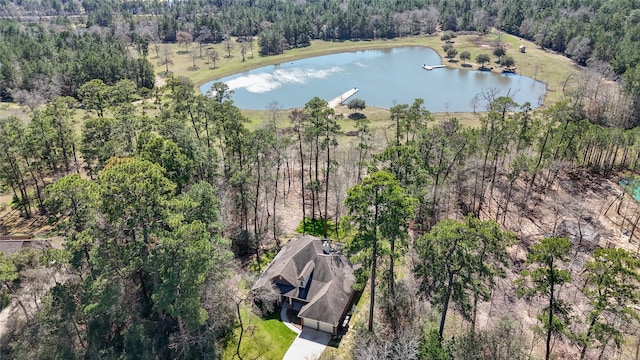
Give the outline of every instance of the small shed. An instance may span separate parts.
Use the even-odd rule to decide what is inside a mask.
[[[526,51],[526,50],[525,46],[521,44],[519,47],[520,54],[521,53],[525,53]]]

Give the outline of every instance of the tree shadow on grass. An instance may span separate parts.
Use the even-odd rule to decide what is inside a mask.
[[[366,117],[367,116],[362,113],[355,112],[357,113],[348,114],[348,118],[352,120],[360,120],[366,118]]]
[[[268,313],[259,314],[262,316],[260,316],[262,320],[279,320],[281,319],[280,315],[280,307],[275,307],[274,310]]]

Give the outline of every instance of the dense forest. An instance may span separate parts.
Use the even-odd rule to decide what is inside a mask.
[[[23,20],[27,22],[52,19],[61,26],[71,23],[80,25],[70,32],[54,31],[59,40],[33,47],[35,53],[19,54],[3,51],[2,63],[3,99],[13,99],[7,89],[32,89],[46,87],[36,79],[72,72],[81,79],[66,79],[63,75],[52,78],[65,87],[62,95],[73,95],[76,86],[98,75],[110,85],[125,76],[149,88],[148,68],[144,60],[130,60],[122,53],[123,49],[111,41],[114,37],[125,44],[134,46],[141,55],[148,53],[150,44],[161,42],[200,43],[219,43],[237,36],[241,46],[252,46],[256,38],[261,55],[275,55],[291,48],[308,46],[313,38],[332,41],[382,39],[429,34],[440,31],[488,33],[493,27],[534,42],[539,46],[559,52],[609,79],[619,81],[630,100],[626,105],[633,116],[625,127],[634,127],[640,108],[640,86],[638,82],[640,71],[640,40],[639,32],[640,12],[635,1],[441,1],[425,0],[409,1],[369,0],[296,2],[264,0],[260,1],[59,1],[33,1],[8,2],[0,8],[0,15]],[[31,56],[44,56],[61,60],[58,70],[29,60]],[[37,40],[42,28],[34,27],[24,34],[8,30],[10,36]],[[16,66],[15,60],[26,55],[27,67]],[[76,42],[77,46],[69,45],[61,53],[57,47]],[[110,60],[96,64],[96,58]],[[101,46],[103,40],[112,45]]]
[[[390,38],[432,33],[438,30],[487,32],[494,27],[535,42],[540,46],[564,53],[579,64],[592,66],[613,79],[624,78],[633,94],[638,92],[636,81],[640,57],[638,29],[640,14],[637,3],[633,1],[475,1],[466,0],[454,1],[426,0],[406,1],[370,0],[295,2],[266,0],[258,1],[101,1],[35,1],[4,2],[0,15],[30,18],[49,15],[81,16],[88,26],[95,24],[113,27],[115,32],[130,31],[153,40],[175,41],[177,31],[186,31],[199,42],[222,41],[225,35],[244,37],[259,36],[265,53],[280,52],[290,47],[308,45],[310,39],[336,40]],[[143,14],[158,15],[151,19]]]
[[[628,250],[640,220],[640,207],[622,192],[593,206],[621,215],[629,245],[603,249],[588,242],[588,228],[601,225],[600,213],[577,201],[592,188],[576,188],[588,178],[603,182],[636,173],[640,167],[640,131],[637,124],[639,55],[636,36],[639,5],[632,2],[510,2],[353,1],[349,2],[67,1],[0,1],[0,15],[22,19],[0,21],[0,96],[24,104],[27,120],[13,116],[0,117],[0,184],[12,198],[10,206],[26,220],[46,219],[55,234],[64,237],[64,247],[41,251],[25,250],[11,256],[0,255],[1,303],[20,309],[0,335],[2,357],[25,359],[73,358],[180,359],[220,358],[238,326],[245,330],[240,307],[273,301],[272,295],[243,293],[250,271],[259,272],[287,238],[284,222],[301,219],[299,230],[338,240],[359,267],[358,286],[372,293],[369,323],[350,329],[356,340],[345,357],[359,359],[527,359],[533,356],[616,357],[638,336],[640,272],[637,256]],[[563,100],[536,111],[485,88],[477,96],[485,108],[476,127],[465,127],[453,116],[437,122],[422,99],[390,108],[388,127],[375,129],[366,117],[358,118],[348,138],[340,126],[343,120],[323,99],[311,98],[303,108],[286,110],[273,103],[263,124],[254,124],[233,104],[233,94],[223,83],[215,83],[211,98],[198,94],[189,80],[169,76],[165,84],[157,87],[148,54],[158,42],[212,42],[256,39],[263,54],[276,54],[314,39],[333,40],[389,38],[452,30],[486,32],[495,26],[565,54],[621,83],[629,98],[628,111],[603,126],[598,108],[620,108],[606,103],[594,110],[591,83],[565,93]],[[578,230],[567,235],[558,222],[561,213],[575,220]],[[529,325],[506,308],[519,305],[533,312]],[[570,199],[559,200],[561,189],[573,187]],[[491,313],[494,304],[506,304],[502,313]]]
[[[638,169],[640,156],[639,131],[607,128],[584,121],[580,110],[563,101],[536,114],[504,97],[487,98],[490,109],[477,129],[462,127],[454,118],[437,124],[420,99],[391,109],[393,127],[382,152],[377,152],[367,118],[358,120],[358,139],[346,146],[332,110],[323,99],[311,99],[304,108],[285,114],[291,124],[282,129],[271,122],[251,131],[224,84],[216,84],[217,99],[196,95],[193,86],[173,79],[166,86],[167,95],[156,105],[158,113],[151,117],[131,103],[137,88],[128,79],[111,86],[96,79],[81,86],[81,104],[69,97],[54,98],[45,108],[34,111],[28,124],[12,116],[1,120],[2,182],[14,195],[14,205],[27,217],[43,213],[66,239],[64,250],[49,250],[41,255],[30,251],[2,260],[3,281],[9,291],[35,280],[45,285],[28,289],[32,300],[8,291],[5,296],[19,300],[29,326],[16,325],[2,352],[16,358],[98,357],[165,358],[198,358],[219,356],[218,340],[226,338],[236,321],[228,285],[235,275],[233,258],[257,261],[258,268],[267,250],[281,245],[281,222],[296,207],[318,234],[348,242],[347,250],[363,263],[362,282],[366,282],[366,271],[380,271],[382,290],[374,337],[364,332],[367,346],[354,348],[353,358],[371,358],[372,351],[395,351],[386,346],[388,340],[403,344],[402,353],[385,357],[413,355],[432,360],[439,351],[444,358],[474,351],[485,352],[483,337],[499,336],[494,332],[514,330],[509,322],[448,345],[444,325],[449,307],[474,324],[479,305],[490,300],[491,289],[511,265],[506,249],[513,244],[514,235],[500,228],[531,216],[543,194],[551,192],[566,171],[604,173]],[[623,249],[605,249],[598,257],[616,257],[620,268],[595,269],[591,280],[588,264],[578,276],[594,283],[583,290],[593,324],[558,315],[559,329],[541,316],[541,328],[559,338],[571,339],[589,355],[591,348],[612,351],[620,346],[633,317],[638,275],[634,257]],[[530,259],[560,272],[571,248],[566,238],[548,238],[532,249]],[[420,337],[420,307],[406,295],[421,294],[442,312],[440,328]],[[546,296],[545,282],[568,281],[568,272],[553,277],[532,272],[532,286],[522,277],[522,296]],[[393,263],[411,255],[415,262],[416,285],[395,278]],[[80,130],[70,120],[78,104],[89,110]],[[371,239],[379,242],[379,267],[369,267]],[[515,339],[506,353],[526,355],[525,346]],[[570,304],[558,301],[558,314],[570,313]],[[463,222],[448,219],[452,214],[470,214]],[[370,206],[383,209],[374,221]],[[617,295],[622,291],[630,297],[624,300]],[[560,298],[563,291],[550,291]],[[371,229],[381,229],[372,238]],[[576,245],[575,251],[589,251]]]

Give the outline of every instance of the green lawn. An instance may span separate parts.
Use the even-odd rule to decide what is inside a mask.
[[[243,307],[241,312],[245,326],[245,330],[240,349],[241,356],[245,359],[282,359],[282,358],[297,335],[283,324],[280,319],[280,312],[278,308],[273,314],[261,319],[247,308]],[[226,342],[223,354],[223,359],[228,360],[237,358],[236,353],[237,343],[240,329],[236,328],[231,338]]]

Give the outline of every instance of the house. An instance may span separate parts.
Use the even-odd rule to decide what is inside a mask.
[[[330,242],[310,235],[304,235],[293,239],[283,246],[280,251],[266,269],[253,287],[254,290],[264,286],[274,285],[280,293],[280,303],[286,303],[295,310],[299,309],[298,315],[301,319],[303,328],[310,328],[337,335],[341,322],[345,318],[353,298],[354,292],[352,287],[355,281],[354,268],[344,254],[332,247]]]
[[[33,239],[28,235],[13,235],[11,236],[0,236],[0,252],[4,253],[5,256],[10,256],[18,252],[22,249],[26,248],[30,248],[38,250],[45,248],[51,247],[49,240],[39,239]]]

